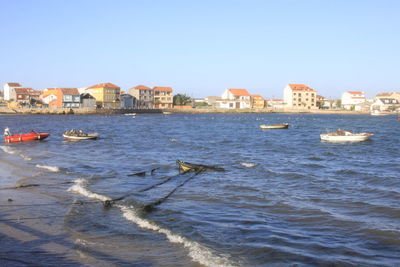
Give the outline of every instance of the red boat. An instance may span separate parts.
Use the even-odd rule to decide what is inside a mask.
[[[4,139],[5,143],[24,142],[36,140],[42,140],[48,137],[49,135],[49,133],[38,133],[34,131],[32,131],[32,132],[24,134],[15,135],[7,136]]]

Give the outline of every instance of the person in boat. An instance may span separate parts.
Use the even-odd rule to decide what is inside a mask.
[[[7,126],[4,131],[4,136],[6,137],[11,136],[11,133],[9,128]]]

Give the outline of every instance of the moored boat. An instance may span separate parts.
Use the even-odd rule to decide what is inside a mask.
[[[7,143],[24,142],[38,140],[42,140],[46,138],[51,134],[47,133],[38,133],[34,131],[32,131],[29,133],[15,135],[5,136],[4,138],[4,142]]]
[[[280,124],[264,125],[266,124],[260,125],[261,130],[262,129],[288,129],[289,125],[288,123],[282,123],[284,124]]]
[[[71,140],[83,140],[96,139],[100,136],[99,135],[98,133],[86,133],[81,130],[71,130],[63,133],[63,137],[66,139]]]
[[[180,170],[183,172],[193,171],[196,172],[209,170],[218,171],[224,171],[226,170],[220,167],[207,165],[190,163],[188,162],[184,162],[180,160],[176,160]]]
[[[374,135],[370,133],[354,133],[347,131],[338,129],[337,131],[324,134],[320,134],[320,136],[321,140],[325,141],[334,142],[356,142],[365,141],[369,139],[369,138]]]

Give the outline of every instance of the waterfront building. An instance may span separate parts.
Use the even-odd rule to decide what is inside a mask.
[[[364,92],[360,91],[347,91],[342,94],[341,100],[341,104],[343,108],[348,110],[353,109],[354,109],[356,105],[366,102],[366,98]]]
[[[248,91],[245,89],[236,89],[232,88],[230,89],[226,89],[222,95],[220,100],[217,100],[218,103],[220,108],[237,109],[251,108],[252,106],[252,98]]]
[[[153,87],[154,93],[154,107],[160,109],[172,108],[173,106],[173,91],[171,87],[161,87],[155,86],[157,87]]]
[[[292,109],[308,109],[306,110],[314,109],[318,109],[317,104],[317,91],[310,87],[306,85],[302,84],[288,84],[284,89],[284,98],[285,108]]]
[[[130,88],[128,93],[134,97],[134,100],[135,108],[142,109],[150,109],[154,108],[154,90],[151,88],[144,85],[140,85]]]
[[[81,101],[79,92],[77,88],[48,88],[43,92],[42,97],[44,103],[48,104],[48,107],[57,108],[79,108],[80,106]]]
[[[101,83],[89,87],[86,89],[86,93],[88,93],[92,95],[96,100],[96,105],[101,108],[108,108],[115,109],[120,108],[120,87],[114,84],[110,83]]]
[[[133,109],[134,107],[134,97],[132,95],[128,94],[121,94],[120,97],[121,108],[124,109]]]
[[[383,93],[380,93],[376,95],[375,99],[382,98],[393,98],[397,100],[399,103],[400,101],[400,92],[387,92]]]
[[[221,97],[217,96],[209,96],[204,99],[206,103],[212,107],[218,107],[218,102],[216,101],[221,100]]]
[[[86,108],[95,109],[96,107],[96,100],[93,96],[88,93],[83,93],[81,94],[80,95],[81,103],[80,107],[82,108]],[[79,92],[79,89],[78,90]]]
[[[387,98],[379,97],[381,98],[376,98],[374,103],[370,106],[370,111],[372,112],[376,111],[381,112],[392,112],[398,110],[400,110],[400,103],[397,99],[393,98]]]
[[[265,102],[267,107],[271,107],[274,110],[280,110],[284,108],[285,107],[284,104],[284,100],[282,99],[266,99]]]
[[[252,106],[253,108],[257,108],[260,109],[265,107],[265,101],[261,95],[251,95],[252,102]]]
[[[10,83],[6,83],[3,87],[3,96],[5,101],[16,100],[15,91],[16,88],[22,88],[22,86],[20,83],[12,82],[8,82]]]
[[[13,96],[12,94],[11,99],[14,99],[16,103],[17,102],[24,105],[27,104],[33,104],[41,102],[40,96],[42,92],[31,88],[14,88],[12,92]]]

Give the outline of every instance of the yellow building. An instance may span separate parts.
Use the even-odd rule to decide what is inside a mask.
[[[265,101],[261,95],[252,95],[252,107],[255,108],[264,108],[265,104]]]
[[[105,108],[120,108],[120,87],[117,86],[111,83],[100,83],[102,84],[97,84],[87,88],[85,93],[88,93],[93,96],[96,100],[96,104],[98,107]]]

